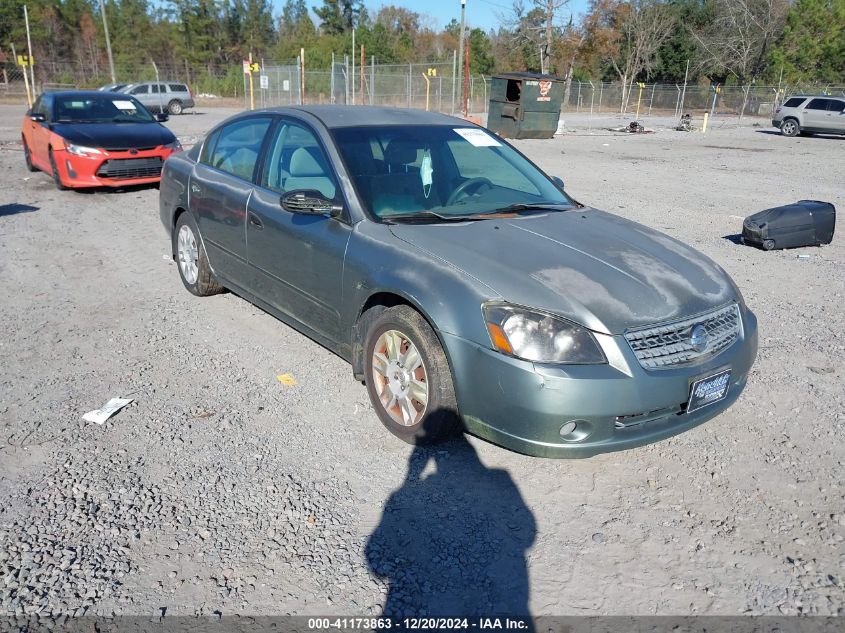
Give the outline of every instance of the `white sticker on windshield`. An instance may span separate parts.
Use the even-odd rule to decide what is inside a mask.
[[[121,110],[127,110],[136,111],[136,105],[130,101],[120,100],[114,100],[113,103],[115,107]]]
[[[489,134],[483,130],[478,128],[454,128],[454,131],[474,146],[478,147],[493,146],[501,146],[501,143]]]

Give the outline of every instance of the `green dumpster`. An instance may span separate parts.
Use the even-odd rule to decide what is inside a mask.
[[[564,80],[557,76],[523,72],[525,73],[506,73],[493,76],[492,81],[488,113],[487,128],[505,138],[552,138],[557,129],[564,92]]]

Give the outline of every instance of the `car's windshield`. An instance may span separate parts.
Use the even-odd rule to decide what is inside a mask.
[[[344,128],[334,131],[337,144],[362,200],[372,214],[384,220],[414,217],[477,216],[499,212],[517,213],[532,209],[534,205],[550,205],[554,211],[576,204],[541,172],[517,152],[482,128],[438,125],[434,126],[380,126]]]
[[[150,114],[138,101],[127,95],[109,94],[101,95],[65,96],[55,97],[55,118],[57,122],[80,123],[117,123],[154,122],[155,120]]]

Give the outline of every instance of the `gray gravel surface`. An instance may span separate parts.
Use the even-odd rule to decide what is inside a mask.
[[[730,271],[760,321],[761,349],[746,392],[730,411],[697,429],[656,445],[579,462],[525,458],[471,437],[429,450],[407,447],[382,429],[348,364],[231,293],[199,300],[182,289],[158,215],[157,189],[59,193],[45,174],[25,172],[18,139],[22,108],[0,105],[0,316],[7,332],[0,342],[0,614],[324,614],[409,613],[654,614],[845,614],[845,490],[843,484],[845,393],[843,386],[845,252],[840,234],[831,246],[766,253],[736,244],[742,215],[802,198],[826,199],[845,209],[845,138],[781,138],[760,127],[717,119],[706,135],[669,131],[667,120],[645,120],[657,133],[635,136],[606,131],[628,121],[567,116],[567,134],[550,141],[517,141],[517,146],[585,202],[642,222],[698,247]],[[232,111],[218,110],[175,117],[168,123],[187,145]],[[82,421],[81,415],[118,395],[135,399],[102,427]],[[297,381],[288,387],[275,378],[286,372]]]

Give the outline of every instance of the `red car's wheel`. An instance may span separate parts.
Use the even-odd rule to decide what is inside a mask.
[[[52,149],[49,149],[49,160],[51,168],[53,178],[55,185],[58,190],[66,190],[69,188],[63,184],[61,180],[61,177],[58,171],[54,156]]]
[[[30,150],[25,140],[22,136],[22,141],[25,161],[28,171],[33,172],[37,171],[37,169],[32,162]]]

